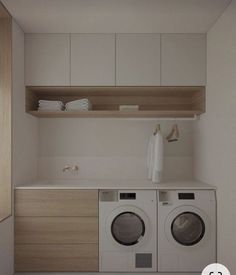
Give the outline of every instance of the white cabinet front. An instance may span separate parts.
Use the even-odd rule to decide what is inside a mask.
[[[160,86],[160,34],[117,34],[116,41],[116,86]]]
[[[70,38],[69,34],[26,34],[25,43],[25,79],[26,85],[37,86],[66,86],[70,85]]]
[[[206,83],[206,36],[202,34],[100,34],[26,34],[25,45],[25,81],[27,86],[141,86],[204,86]]]
[[[161,86],[204,86],[206,83],[206,36],[203,34],[161,34]]]
[[[71,34],[71,86],[115,86],[115,34]]]

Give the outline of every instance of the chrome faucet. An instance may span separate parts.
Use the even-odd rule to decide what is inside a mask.
[[[78,171],[79,169],[78,165],[71,166],[65,165],[67,166],[64,166],[62,170],[63,172],[72,171]]]

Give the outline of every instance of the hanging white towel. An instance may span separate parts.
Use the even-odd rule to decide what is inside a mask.
[[[155,135],[152,135],[149,140],[147,155],[147,161],[148,175],[148,179],[152,179],[153,168],[154,154],[154,145]]]
[[[163,162],[164,157],[163,154],[164,153],[163,146],[163,137],[160,131],[156,133],[156,134],[154,137],[154,148],[153,153],[154,151],[153,162],[152,181],[158,183],[160,183],[162,178]]]

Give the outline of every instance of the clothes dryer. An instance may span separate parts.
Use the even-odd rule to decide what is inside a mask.
[[[158,272],[200,272],[209,264],[216,262],[216,198],[214,190],[203,190],[195,191],[191,190],[187,191],[168,190],[166,191],[158,191]]]
[[[103,272],[152,272],[157,271],[157,226],[156,228],[157,211],[156,190],[101,190],[99,196],[99,270]]]

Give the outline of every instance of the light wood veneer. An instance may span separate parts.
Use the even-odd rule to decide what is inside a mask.
[[[98,217],[16,217],[15,222],[15,233],[16,231],[15,240],[16,244],[69,244],[94,243],[98,243],[98,236],[97,232],[98,222]]]
[[[60,245],[53,245],[15,245],[15,268],[18,272],[22,271],[47,272],[64,272],[62,271],[71,272],[87,271],[93,272],[98,271],[98,244]]]
[[[37,117],[158,117],[192,117],[201,114],[205,112],[205,87],[150,87],[93,87],[40,87],[33,86],[29,87],[26,87],[26,112]],[[89,111],[63,111],[51,112],[37,111],[38,103],[39,99],[46,100],[59,100],[65,103],[86,97],[91,101],[93,108]],[[139,105],[139,111],[119,111],[119,105]]]
[[[65,216],[71,216],[69,217],[78,216],[98,216],[98,208],[97,204],[98,198],[98,192],[95,190],[30,190],[15,190],[15,216],[43,216],[41,217],[53,216],[51,217],[58,216],[60,217]]]
[[[12,52],[11,48],[12,42],[12,20],[8,12],[0,2],[0,221],[6,218],[11,215],[11,199],[12,195],[11,180],[11,100],[12,78]]]
[[[15,270],[19,272],[41,272],[65,272],[81,272],[91,272],[98,271],[98,190],[34,190],[15,190]]]

